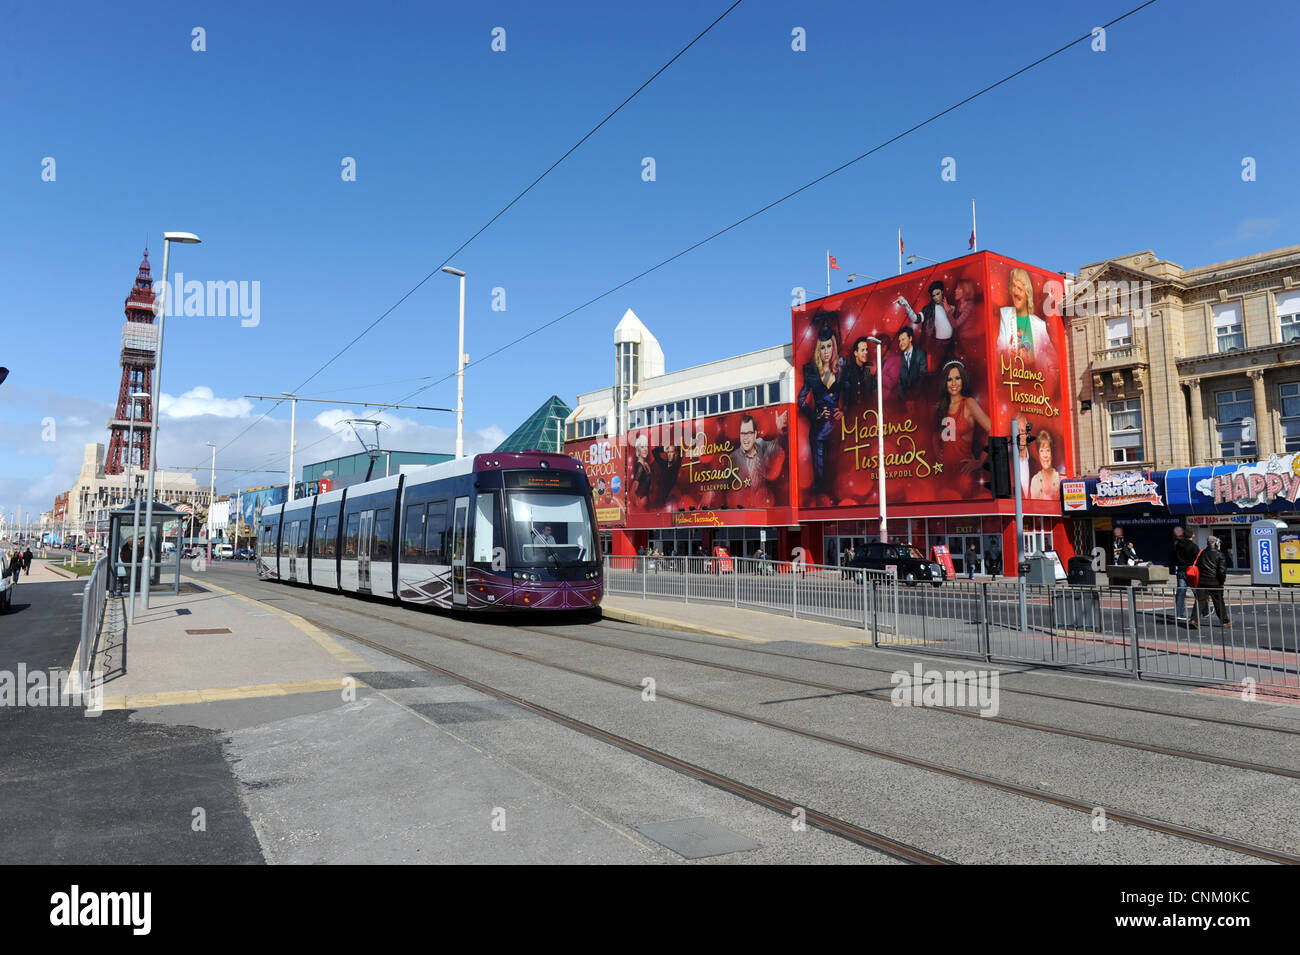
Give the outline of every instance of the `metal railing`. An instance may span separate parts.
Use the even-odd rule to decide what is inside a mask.
[[[103,618],[108,596],[107,583],[108,561],[107,557],[101,557],[87,577],[82,595],[82,608],[80,625],[79,660],[78,675],[83,692],[89,685],[87,677],[89,669],[89,657],[95,645]]]
[[[897,633],[899,604],[897,576],[890,572],[744,558],[678,557],[610,557],[605,558],[606,590],[611,593],[725,605],[853,625],[878,635]]]
[[[1197,616],[1197,591],[1185,589],[1180,619],[1176,587],[1026,586],[1022,612],[1019,582],[949,580],[936,587],[923,582],[909,587],[885,572],[748,559],[612,557],[606,559],[605,582],[607,593],[717,604],[851,625],[868,633],[874,646],[895,646],[1000,662],[1070,668],[1113,675],[1173,681],[1300,689],[1300,588],[1227,587],[1220,591],[1231,627],[1216,615],[1210,589],[1198,591],[1207,608],[1194,628],[1186,615]]]

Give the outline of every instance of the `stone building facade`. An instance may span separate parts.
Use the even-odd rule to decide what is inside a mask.
[[[1086,265],[1066,288],[1066,318],[1074,392],[1078,399],[1077,458],[1082,475],[1109,470],[1155,470],[1262,460],[1300,450],[1300,246],[1289,247],[1189,269],[1159,258],[1149,250]]]

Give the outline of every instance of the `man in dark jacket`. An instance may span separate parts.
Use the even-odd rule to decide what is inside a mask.
[[[1184,528],[1180,525],[1173,528],[1174,540],[1169,563],[1176,573],[1177,585],[1175,600],[1175,617],[1179,620],[1184,619],[1184,613],[1187,587],[1186,572],[1196,561],[1198,554],[1198,549],[1193,541],[1186,537]]]
[[[1208,539],[1207,546],[1196,561],[1199,572],[1199,583],[1195,590],[1196,603],[1195,614],[1189,622],[1189,628],[1199,628],[1198,617],[1206,612],[1207,599],[1213,601],[1215,611],[1222,627],[1230,627],[1232,623],[1227,614],[1223,596],[1223,588],[1226,578],[1226,563],[1220,551],[1220,540],[1213,536]]]
[[[24,573],[30,575],[30,568],[33,556],[30,546],[25,548],[23,555]]]

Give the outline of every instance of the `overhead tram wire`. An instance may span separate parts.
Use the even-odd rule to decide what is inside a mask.
[[[915,132],[1061,54],[1078,44],[1092,39],[1094,33],[1089,32],[1070,41],[1058,48],[910,127],[712,234],[575,307],[497,348],[468,364],[466,368],[476,366],[540,333],[576,313],[602,300],[716,239]],[[1156,0],[1147,1],[1099,26],[1107,28],[1124,20],[1154,4]],[[428,389],[456,377],[452,372],[399,398],[396,403],[403,402]]]
[[[432,270],[293,390],[296,393],[325,370],[386,318],[493,224],[507,212],[608,122],[737,7],[744,0],[734,0],[731,5],[666,62],[538,176]],[[282,402],[277,403],[220,449],[219,453],[262,421]]]
[[[466,368],[476,366],[523,342],[578,312],[600,301],[729,232],[919,130],[1065,52],[1078,44],[1093,39],[1091,30],[943,109],[738,220],[590,299],[497,348],[468,364]],[[391,403],[372,405],[380,410],[403,402],[456,376],[452,372],[412,391]],[[1115,25],[1154,4],[1157,0],[1148,0],[1099,26],[1106,28]]]

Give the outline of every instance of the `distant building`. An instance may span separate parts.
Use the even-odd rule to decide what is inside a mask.
[[[1078,540],[1078,547],[1108,546],[1114,527],[1123,527],[1142,557],[1165,562],[1173,524],[1188,524],[1201,540],[1215,532],[1234,570],[1249,567],[1249,521],[1264,514],[1296,515],[1291,478],[1300,471],[1300,246],[1288,247],[1188,269],[1146,250],[1083,265],[1066,299],[1072,385],[1079,399],[1077,436],[1080,474],[1097,476],[1064,500],[1067,514],[1087,515],[1096,540]],[[1265,493],[1215,495],[1215,480],[1230,486],[1240,472],[1247,488],[1256,473]]]
[[[572,414],[572,409],[556,395],[552,395],[494,450],[498,452],[517,452],[529,450],[563,453],[562,433],[565,420]]]
[[[297,488],[295,498],[311,495],[320,491],[320,481],[327,481],[329,491],[364,482],[371,467],[372,453],[363,451],[352,455],[333,458],[304,466],[302,472],[302,479]],[[371,480],[382,477],[446,462],[453,459],[453,454],[390,450],[373,451],[374,463]]]
[[[86,444],[81,472],[74,487],[67,493],[66,508],[62,523],[65,538],[81,541],[95,539],[101,531],[107,533],[109,512],[128,503],[135,496],[128,493],[126,475],[110,475],[105,473],[105,448],[103,444]],[[190,473],[158,471],[155,477],[155,499],[178,507],[182,505],[199,510],[208,508],[210,492],[207,484],[200,486]],[[147,487],[147,474],[134,468],[131,474],[133,489],[143,502]],[[56,500],[56,514],[60,508]]]

